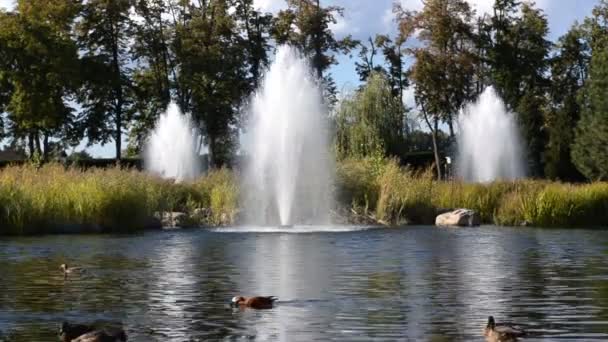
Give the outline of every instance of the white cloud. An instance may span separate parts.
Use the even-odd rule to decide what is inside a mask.
[[[253,5],[255,9],[261,10],[265,12],[270,12],[275,13],[282,9],[284,9],[286,4],[285,0],[254,0],[254,4]]]
[[[14,7],[15,3],[16,0],[0,0],[0,8],[7,9],[11,9]]]
[[[350,34],[355,34],[359,31],[359,27],[353,26],[351,21],[343,17],[337,17],[336,19],[336,23],[330,23],[329,28],[333,32],[337,35],[340,36]]]

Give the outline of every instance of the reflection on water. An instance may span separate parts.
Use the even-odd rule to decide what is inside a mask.
[[[244,339],[290,341],[340,340],[344,341],[395,340],[425,340],[429,341],[482,340],[481,331],[489,315],[527,325],[532,334],[529,341],[572,340],[608,340],[608,232],[585,230],[555,230],[490,228],[452,230],[423,227],[347,231],[343,226],[299,234],[251,229],[246,233],[234,233],[231,229],[158,232],[128,236],[59,236],[1,239],[0,248],[0,341],[54,341],[59,323],[64,320],[79,322],[122,322],[132,341],[187,341]],[[265,311],[235,310],[229,307],[229,299],[234,295],[276,295],[281,299],[277,308]],[[87,268],[85,275],[63,279],[58,267],[63,261]]]

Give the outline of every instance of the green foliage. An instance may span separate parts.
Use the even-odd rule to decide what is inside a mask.
[[[450,131],[450,136],[454,137],[453,124],[458,111],[464,103],[472,97],[472,78],[475,59],[470,45],[472,12],[469,4],[463,0],[432,0],[424,2],[424,8],[419,12],[408,11],[398,6],[397,13],[399,18],[401,35],[406,39],[417,33],[417,37],[422,43],[422,47],[414,48],[412,53],[416,60],[411,69],[411,78],[415,86],[416,102],[421,106],[424,113],[448,124]]]
[[[342,53],[347,53],[359,43],[348,36],[340,40],[336,39],[330,27],[331,23],[336,25],[338,16],[343,16],[343,8],[336,6],[321,7],[319,0],[287,0],[287,9],[279,12],[273,21],[272,30],[272,36],[278,44],[289,44],[300,48],[305,55],[310,57],[311,65],[317,77],[324,82],[326,97],[332,105],[335,101],[336,90],[331,75],[323,75],[331,66],[337,63],[335,54]]]
[[[378,177],[383,171],[386,161],[378,157],[370,157],[361,159],[346,159],[337,164],[336,179],[336,199],[339,203],[349,206],[354,210],[366,214],[375,211],[379,194],[379,190]]]
[[[191,213],[196,208],[208,208],[212,214],[210,218],[204,217],[200,224],[229,224],[236,220],[238,213],[238,193],[236,175],[227,170],[212,171],[209,175],[189,184],[179,183],[163,180],[135,171],[123,170],[118,168],[89,170],[85,172],[75,169],[66,169],[61,165],[47,164],[39,168],[34,166],[8,167],[0,172],[0,235],[17,234],[44,233],[58,225],[73,224],[95,227],[100,227],[106,231],[133,231],[144,228],[155,212],[180,211]]]
[[[6,110],[9,123],[6,128],[14,140],[28,140],[30,157],[36,154],[46,157],[49,137],[56,137],[74,143],[80,139],[74,135],[74,120],[73,109],[69,101],[74,94],[79,84],[78,71],[73,69],[77,62],[77,48],[75,42],[71,39],[69,30],[78,9],[76,4],[55,0],[42,2],[19,1],[15,12],[0,12],[0,110]]]
[[[352,97],[343,99],[336,114],[336,148],[339,158],[356,158],[398,155],[404,142],[404,112],[402,103],[393,95],[390,84],[384,75],[379,73],[373,73],[369,78],[367,84],[360,90],[355,93]]]
[[[580,174],[572,163],[570,147],[574,140],[574,129],[580,117],[581,107],[577,100],[578,93],[586,81],[588,72],[590,47],[582,29],[579,25],[574,25],[565,35],[559,39],[557,55],[553,59],[551,65],[552,80],[550,93],[551,99],[551,108],[546,117],[545,127],[548,133],[548,139],[545,154],[545,174],[549,179],[576,180],[581,178]]]
[[[606,96],[606,90],[608,87],[608,48],[605,48],[601,51],[596,51],[592,57],[589,80],[585,87],[582,89],[581,100],[584,108],[582,112],[581,119],[577,126],[575,139],[572,149],[572,157],[574,162],[577,167],[587,178],[595,180],[608,180],[608,99]]]
[[[376,209],[376,216],[379,221],[397,225],[406,223],[421,224],[434,221],[436,211],[432,204],[432,191],[433,177],[432,172],[428,171],[418,175],[414,173],[410,170],[399,167],[395,161],[391,161],[386,166],[378,179],[380,189],[378,201]]]
[[[544,181],[497,182],[481,184],[437,181],[432,177],[430,170],[420,173],[401,167],[394,161],[387,161],[377,164],[368,159],[358,160],[351,159],[340,162],[337,175],[337,199],[342,206],[350,206],[358,212],[362,211],[366,214],[374,214],[379,221],[388,224],[433,224],[435,216],[440,210],[455,208],[469,208],[479,212],[483,223],[516,226],[523,224],[542,227],[592,227],[608,225],[608,183],[597,183],[582,185],[575,185]]]
[[[542,155],[546,140],[543,129],[545,108],[545,93],[547,85],[546,75],[549,64],[548,56],[551,44],[546,38],[549,31],[547,19],[543,12],[532,4],[513,0],[501,0],[494,3],[494,14],[486,24],[484,29],[485,41],[483,48],[487,57],[487,82],[494,85],[509,107],[518,114],[522,134],[525,141],[525,149],[528,153],[529,172],[536,176],[542,175]]]
[[[85,124],[81,128],[85,130],[90,144],[98,142],[105,143],[113,139],[116,146],[116,158],[120,160],[122,148],[122,134],[132,115],[132,104],[133,100],[132,85],[132,73],[128,65],[130,61],[129,50],[129,40],[132,34],[133,23],[131,17],[131,12],[133,8],[133,0],[89,0],[84,3],[81,15],[83,19],[78,22],[77,29],[78,42],[85,54],[82,60],[82,68],[85,79],[85,87],[79,96],[84,108],[80,120]]]

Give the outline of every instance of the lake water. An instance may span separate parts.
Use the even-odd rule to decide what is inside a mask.
[[[483,341],[482,330],[490,314],[500,321],[511,321],[526,325],[532,336],[525,341],[608,341],[608,230],[555,230],[485,227],[469,229],[444,229],[431,227],[355,230],[340,226],[311,233],[296,228],[287,233],[276,230],[192,230],[153,232],[137,235],[107,236],[53,236],[0,239],[0,341],[55,341],[58,326],[64,320],[76,322],[122,322],[131,341],[185,341],[230,340],[283,341],[395,341]],[[275,309],[261,311],[231,309],[228,304],[231,298],[237,295],[277,295],[281,300]],[[63,261],[88,269],[84,275],[64,279],[58,269]]]

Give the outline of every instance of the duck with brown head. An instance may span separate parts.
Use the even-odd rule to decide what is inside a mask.
[[[277,297],[273,296],[260,296],[250,297],[236,296],[232,298],[231,305],[237,307],[244,308],[246,307],[256,309],[269,309],[273,308],[274,304],[278,299]]]

